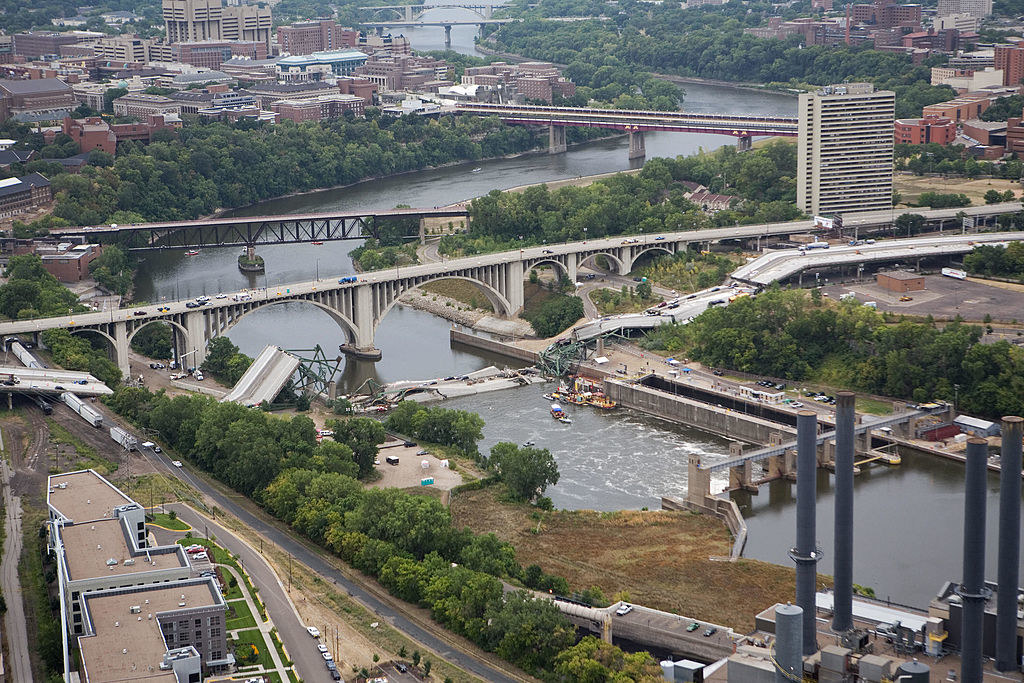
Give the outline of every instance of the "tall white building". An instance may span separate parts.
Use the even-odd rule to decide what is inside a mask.
[[[851,83],[826,87],[816,92],[800,94],[799,113],[797,186],[797,205],[808,214],[819,215],[891,208],[892,204],[894,127],[894,93],[890,91],[875,91],[871,83]]]
[[[954,14],[967,14],[974,17],[983,18],[992,14],[993,8],[993,0],[938,0],[937,16],[942,17]]]
[[[272,19],[271,10],[267,8],[241,4],[224,6],[221,0],[161,0],[167,43],[206,41],[240,41],[263,42],[270,49]]]

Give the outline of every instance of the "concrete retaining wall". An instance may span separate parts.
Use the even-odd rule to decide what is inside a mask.
[[[737,505],[730,499],[709,496],[705,496],[702,504],[670,497],[661,497],[661,507],[665,510],[688,510],[712,515],[724,521],[733,538],[733,544],[729,558],[714,558],[735,561],[741,557],[747,537],[748,531],[746,523]]]
[[[663,392],[640,385],[610,380],[606,380],[604,384],[607,395],[622,406],[639,410],[673,421],[699,428],[725,437],[759,445],[771,443],[774,434],[795,435],[795,430],[786,426],[708,404]]]
[[[536,352],[521,348],[508,343],[482,337],[454,329],[450,333],[450,343],[457,343],[532,363],[537,362],[539,356]]]

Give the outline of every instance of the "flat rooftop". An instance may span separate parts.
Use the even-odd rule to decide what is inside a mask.
[[[180,584],[122,591],[85,594],[85,602],[94,635],[79,637],[80,652],[83,670],[89,683],[108,683],[133,680],[177,682],[176,676],[170,671],[161,671],[159,667],[167,650],[157,617],[160,613],[192,608],[215,606],[222,603],[212,586],[212,578],[202,583]],[[140,607],[140,613],[131,613],[134,606]]]
[[[114,508],[135,502],[93,470],[83,470],[64,474],[50,475],[48,485],[48,505],[67,519],[77,522],[112,518]]]
[[[161,569],[188,567],[188,562],[178,550],[178,546],[159,548],[149,548],[142,552],[133,552],[133,547],[124,530],[121,520],[110,519],[87,522],[62,527],[61,533],[69,578],[73,581],[103,576],[129,575]]]
[[[878,276],[885,276],[897,280],[911,280],[923,278],[921,274],[904,271],[882,271],[878,272]]]

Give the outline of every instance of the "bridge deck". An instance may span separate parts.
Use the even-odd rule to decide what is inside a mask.
[[[265,401],[269,402],[274,400],[300,364],[299,359],[276,346],[268,345],[260,353],[249,368],[238,381],[235,386],[221,401],[232,401],[246,406],[259,405]]]
[[[774,456],[781,455],[787,451],[796,449],[797,442],[793,440],[779,445],[765,447],[728,460],[713,464],[701,465],[700,469],[713,472],[725,470],[750,462],[762,460]],[[905,422],[923,413],[919,411],[911,411],[887,418],[874,419],[855,426],[855,434],[861,434],[867,431],[879,429]],[[819,445],[835,438],[837,432],[833,430],[819,434],[816,438],[816,444]]]

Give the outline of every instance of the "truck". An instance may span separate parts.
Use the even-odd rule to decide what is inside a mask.
[[[73,411],[94,427],[100,427],[103,421],[102,415],[90,407],[75,394],[70,392],[61,393],[61,398],[66,405]]]
[[[112,426],[109,433],[112,439],[116,442],[121,445],[124,450],[131,451],[136,450],[137,446],[137,439],[132,435],[126,431],[116,426]]]
[[[829,249],[829,243],[824,241],[816,241],[809,243],[805,244],[801,247],[804,249]]]
[[[941,275],[955,279],[966,280],[968,274],[963,270],[946,267],[941,268]]]

